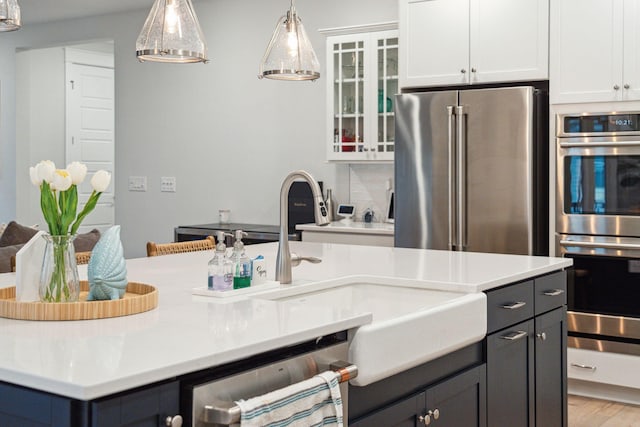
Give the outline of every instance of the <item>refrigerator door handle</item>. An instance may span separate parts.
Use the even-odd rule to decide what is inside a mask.
[[[456,106],[455,110],[457,127],[456,131],[457,171],[457,228],[457,251],[465,251],[467,246],[466,225],[466,134],[466,124],[464,106]]]
[[[454,106],[447,106],[448,120],[448,246],[449,250],[456,250],[457,243],[456,226],[456,200],[455,196],[456,190],[455,161],[456,163],[456,146],[454,143],[456,130]]]

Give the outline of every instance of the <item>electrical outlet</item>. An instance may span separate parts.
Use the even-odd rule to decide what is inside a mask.
[[[129,179],[129,183],[128,185],[129,191],[138,191],[142,192],[147,191],[147,177],[145,176],[130,176]]]
[[[161,177],[160,191],[163,192],[176,192],[176,177]]]

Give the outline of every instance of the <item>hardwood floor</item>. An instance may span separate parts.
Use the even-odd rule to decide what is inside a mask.
[[[568,423],[569,427],[640,427],[640,406],[583,397],[581,396],[569,395],[568,400]]]

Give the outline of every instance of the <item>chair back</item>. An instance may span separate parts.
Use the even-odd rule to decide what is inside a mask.
[[[153,242],[147,242],[146,248],[148,257],[197,251],[210,250],[215,249],[215,241],[213,236],[207,236],[205,239],[199,240],[180,242],[166,243],[161,244]]]

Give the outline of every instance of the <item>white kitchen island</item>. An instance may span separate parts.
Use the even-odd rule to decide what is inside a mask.
[[[148,312],[120,318],[84,321],[48,322],[22,321],[0,318],[0,380],[8,386],[16,385],[84,402],[171,379],[182,375],[235,361],[328,334],[355,329],[372,321],[372,315],[358,307],[335,309],[329,305],[314,308],[312,316],[279,301],[245,296],[216,298],[192,295],[192,288],[206,285],[207,261],[214,255],[211,251],[127,260],[128,280],[154,285],[159,291],[158,308]],[[350,276],[384,278],[428,282],[431,289],[478,293],[564,269],[572,264],[568,259],[438,251],[317,243],[291,242],[291,250],[299,255],[322,257],[321,264],[304,263],[293,269],[293,284],[282,287],[308,286],[315,282],[339,279]],[[277,243],[246,246],[248,256],[264,255],[269,277],[273,281]],[[13,285],[15,274],[0,274],[0,287]],[[80,266],[81,277],[86,276],[86,267]]]

